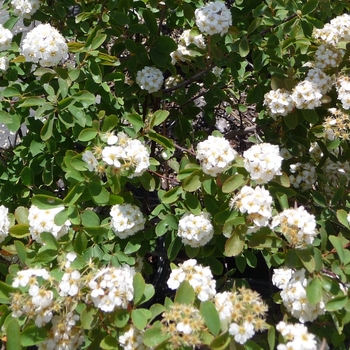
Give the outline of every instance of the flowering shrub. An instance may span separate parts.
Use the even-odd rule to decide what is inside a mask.
[[[41,349],[151,349],[346,350],[350,347],[350,252],[349,146],[350,122],[350,18],[348,1],[309,0],[247,1],[80,1],[30,1],[4,1],[9,18],[0,28],[0,120],[15,136],[0,152],[0,341],[3,348],[14,350],[35,346]],[[32,28],[26,33],[15,25],[18,19]]]

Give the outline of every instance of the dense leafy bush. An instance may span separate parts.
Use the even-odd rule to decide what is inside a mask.
[[[37,346],[41,349],[144,349],[327,349],[348,349],[350,336],[350,301],[348,292],[350,273],[349,128],[350,86],[350,21],[348,1],[312,0],[286,0],[207,2],[190,0],[46,1],[4,1],[11,18],[0,29],[1,64],[0,121],[17,134],[16,142],[1,152],[0,175],[1,228],[0,299],[2,341],[8,350]],[[26,26],[35,25],[28,33],[11,33],[18,20],[21,15]]]

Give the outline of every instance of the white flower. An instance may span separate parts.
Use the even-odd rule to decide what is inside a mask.
[[[282,267],[284,268],[275,269],[273,270],[272,281],[273,285],[280,289],[284,289],[287,285],[291,278],[293,273],[293,270],[286,267]]]
[[[132,325],[130,325],[129,329],[125,333],[120,336],[118,340],[120,344],[124,350],[145,350],[146,348],[143,344],[142,336],[142,332]]]
[[[228,140],[220,137],[209,136],[207,140],[201,142],[197,145],[196,156],[197,159],[200,160],[203,172],[209,175],[213,176],[217,176],[218,174],[223,172],[230,166],[237,155],[237,153],[231,146]]]
[[[208,213],[204,213],[197,215],[186,213],[180,220],[178,226],[178,235],[182,240],[183,243],[192,247],[198,247],[203,246],[211,240],[214,234],[214,230],[212,225],[209,219]]]
[[[195,10],[195,18],[196,24],[201,32],[211,35],[219,33],[222,36],[228,32],[229,28],[232,24],[232,16],[230,10],[226,7],[224,2],[216,1],[214,2],[209,2],[204,6]]]
[[[146,66],[146,67],[142,69],[143,70],[137,72],[136,78],[136,82],[141,88],[142,89],[148,91],[148,93],[152,93],[156,92],[161,89],[164,80],[163,75],[163,74],[158,68]]]
[[[9,233],[10,222],[8,216],[8,209],[2,205],[0,207],[0,243],[4,241],[8,235]]]
[[[72,272],[64,274],[60,283],[59,282],[59,286],[60,292],[58,293],[62,296],[66,296],[68,295],[70,296],[74,296],[78,294],[80,288],[79,287],[80,283],[79,282],[81,276],[79,271],[75,270],[72,271]]]
[[[7,57],[0,57],[0,71],[5,72],[9,67],[9,61]]]
[[[289,92],[284,89],[278,89],[276,90],[272,90],[264,95],[264,104],[267,108],[269,115],[275,119],[278,116],[285,116],[289,113],[295,108],[295,104],[291,97]]]
[[[114,205],[111,209],[110,214],[112,218],[111,223],[111,227],[115,234],[120,238],[124,239],[128,237],[133,235],[144,228],[145,222],[146,221],[142,213],[138,207],[127,203]]]
[[[232,323],[229,328],[229,333],[233,336],[234,336],[235,341],[241,344],[245,344],[247,340],[248,340],[253,337],[255,333],[253,324],[250,323],[246,321],[241,325],[239,325],[235,323]]]
[[[124,150],[121,147],[117,146],[106,146],[102,151],[102,158],[104,162],[117,168],[121,168],[121,164],[118,158],[122,158],[124,154]]]
[[[89,171],[95,171],[97,168],[98,162],[96,158],[95,157],[92,152],[87,150],[87,151],[84,152],[82,156],[82,160],[87,163]]]
[[[38,0],[11,0],[11,6],[13,9],[15,15],[23,18],[30,19],[33,14],[39,9],[40,5],[40,1]]]
[[[192,329],[190,325],[190,324],[182,322],[179,322],[176,326],[177,331],[181,332],[185,334],[191,334],[193,330]]]
[[[58,31],[49,24],[40,24],[29,32],[28,32],[21,45],[21,52],[24,56],[27,62],[33,62],[45,67],[57,65],[60,61],[68,57],[68,47],[64,38]]]
[[[296,85],[293,90],[291,97],[295,104],[296,108],[301,109],[314,109],[322,104],[321,100],[322,96],[321,90],[320,90],[319,86],[312,82],[308,80],[304,80]]]
[[[13,36],[12,32],[9,30],[5,28],[0,24],[0,51],[4,51],[9,49],[11,47],[11,43]]]

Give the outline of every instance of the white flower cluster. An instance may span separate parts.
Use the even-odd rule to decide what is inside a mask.
[[[137,72],[136,79],[136,83],[140,86],[142,90],[145,90],[149,92],[147,93],[153,93],[158,91],[161,89],[164,79],[162,71],[157,68],[148,66],[146,66],[141,70]]]
[[[59,284],[59,295],[62,296],[74,296],[78,294],[80,290],[81,284],[81,275],[79,271],[77,270],[70,270],[72,271],[65,272],[60,283]]]
[[[195,18],[196,24],[201,32],[211,35],[218,34],[223,35],[228,32],[229,28],[232,24],[232,16],[230,10],[226,7],[224,2],[218,1],[213,2],[209,2],[204,6],[195,10]]]
[[[179,38],[179,42],[177,50],[174,51],[170,54],[172,59],[172,64],[174,64],[179,61],[186,62],[184,61],[188,61],[191,59],[189,58],[193,56],[193,53],[191,49],[187,48],[191,43],[201,49],[203,49],[206,47],[203,36],[204,35],[191,32],[191,30],[185,30],[181,35]]]
[[[290,165],[290,172],[292,173],[289,177],[290,182],[293,187],[298,188],[299,188],[304,191],[312,188],[316,182],[317,178],[316,167],[313,165],[309,163],[302,163],[298,162],[298,163]]]
[[[120,132],[118,135],[113,137],[114,145],[104,147],[102,151],[102,160],[109,165],[113,166],[129,173],[127,177],[131,178],[141,176],[150,164],[149,153],[146,147],[139,140],[130,138],[124,133]],[[85,157],[87,164],[90,164],[91,169],[94,169],[96,164],[91,155]]]
[[[108,267],[98,271],[94,277],[89,281],[88,285],[91,290],[89,296],[94,304],[94,306],[106,312],[113,312],[116,308],[123,309],[127,309],[128,305],[133,299],[133,279],[135,272],[134,268],[128,265],[124,265],[119,267]]]
[[[19,17],[30,19],[33,14],[40,8],[40,1],[38,0],[11,0],[11,6],[13,9],[14,14]]]
[[[332,87],[333,83],[332,77],[331,77],[318,68],[313,68],[308,71],[306,78],[304,79],[308,81],[309,81],[317,86],[320,91],[321,94],[323,95],[330,91]]]
[[[321,29],[315,29],[314,34],[315,37],[320,39],[324,42],[332,45],[336,45],[340,41],[350,41],[350,14],[344,14],[333,19],[328,23]]]
[[[4,241],[8,235],[9,234],[10,220],[9,222],[8,212],[8,208],[7,208],[2,205],[0,207],[0,219],[1,217],[0,226],[0,243]]]
[[[24,56],[27,62],[39,63],[40,66],[46,67],[58,65],[61,60],[68,58],[68,47],[64,38],[58,31],[49,24],[40,24],[28,33],[27,34],[21,45],[21,52]]]
[[[55,315],[52,319],[52,327],[48,335],[48,338],[46,339],[38,345],[38,350],[74,350],[79,349],[84,342],[85,338],[83,329],[79,326],[76,325],[80,318],[79,315],[73,312],[66,313],[68,314]]]
[[[239,192],[236,196],[231,199],[230,204],[231,210],[234,206],[242,213],[248,213],[248,220],[253,222],[257,227],[263,227],[268,225],[269,220],[272,215],[272,210],[271,206],[273,201],[271,196],[268,190],[266,190],[262,187],[258,186],[254,188],[248,186],[244,186]]]
[[[54,221],[55,216],[65,208],[62,206],[50,209],[42,210],[38,208],[34,205],[32,205],[29,210],[28,221],[29,219],[30,232],[33,240],[37,241],[38,243],[42,243],[42,238],[41,240],[40,234],[44,232],[50,232],[58,240],[63,236],[68,233],[69,227],[71,224],[69,220],[68,220],[61,226],[56,225]]]
[[[144,228],[145,224],[145,219],[142,213],[138,207],[134,205],[126,203],[113,205],[110,212],[111,218],[111,227],[114,232],[119,238],[124,239],[128,237],[133,235]]]
[[[278,89],[276,90],[272,90],[264,95],[264,104],[267,108],[269,115],[275,119],[278,116],[285,116],[293,110],[295,106],[294,101],[292,100],[290,92],[284,89]]]
[[[325,305],[330,298],[324,290],[323,292],[321,301],[315,304],[308,303],[306,292],[306,286],[311,282],[311,278],[307,277],[305,269],[290,272],[285,268],[282,269],[275,269],[273,274],[277,273],[279,277],[273,277],[272,280],[278,288],[282,287],[282,291],[280,293],[283,303],[289,313],[294,317],[299,320],[299,322],[303,323],[315,320],[319,315],[323,315],[325,312]],[[282,276],[284,273],[284,279]]]
[[[276,329],[281,333],[286,342],[285,344],[280,344],[277,346],[277,350],[318,350],[319,348],[317,344],[316,338],[314,334],[308,332],[308,330],[306,326],[302,324],[288,324],[282,321],[276,325]]]
[[[216,292],[216,282],[213,278],[212,272],[209,267],[205,267],[197,263],[196,259],[188,259],[183,264],[179,264],[178,268],[173,269],[167,282],[170,289],[175,290],[179,288],[180,284],[184,281],[188,281],[193,288],[199,300],[204,301],[210,300],[215,296]]]
[[[6,57],[0,57],[0,70],[1,72],[5,72],[9,67],[9,59]]]
[[[268,310],[266,304],[262,301],[261,297],[258,293],[243,287],[235,291],[229,292],[217,293],[215,297],[215,306],[219,314],[221,326],[221,330],[225,332],[228,329],[230,335],[233,336],[235,341],[243,345],[248,340],[253,337],[256,331],[262,331],[265,327],[265,321],[267,310]]]
[[[148,349],[144,346],[142,336],[142,332],[132,325],[130,325],[129,329],[118,338],[119,343],[121,347],[125,350],[145,350]]]
[[[192,247],[199,247],[203,246],[209,242],[213,237],[214,233],[214,229],[209,219],[209,214],[204,212],[199,215],[195,215],[190,213],[186,213],[179,221],[178,228],[178,235],[182,240],[183,243]]]
[[[12,32],[8,29],[4,28],[0,23],[0,51],[4,51],[9,49],[11,47],[11,43],[13,36]]]
[[[345,51],[336,47],[332,45],[326,44],[321,44],[316,51],[315,54],[314,64],[316,68],[323,69],[338,67],[345,53]]]
[[[256,183],[261,184],[267,183],[271,180],[277,175],[281,175],[281,166],[283,158],[280,155],[279,145],[274,145],[267,143],[262,143],[254,145],[249,149],[243,153],[244,161],[244,165],[245,169],[249,172],[251,179],[256,181]]]
[[[283,234],[291,245],[298,249],[302,248],[313,243],[314,239],[317,235],[315,216],[307,212],[303,206],[298,207],[300,208],[294,209],[286,209],[281,213],[273,217],[271,228],[274,229],[279,228],[278,230]]]
[[[321,105],[322,94],[320,90],[318,85],[308,80],[305,80],[298,83],[294,88],[292,92],[291,97],[295,104],[295,107],[299,109],[313,109]]]
[[[96,171],[98,166],[98,162],[96,158],[92,152],[88,150],[86,150],[82,155],[82,160],[87,164],[88,168],[88,170],[92,172],[92,171]]]
[[[350,77],[348,76],[339,76],[336,81],[336,89],[338,94],[338,98],[341,102],[344,109],[350,109]]]
[[[236,157],[237,153],[231,146],[228,140],[220,137],[209,136],[207,140],[198,143],[196,151],[196,158],[200,161],[202,169],[204,173],[212,176],[216,176],[220,173],[224,172],[231,164]]]

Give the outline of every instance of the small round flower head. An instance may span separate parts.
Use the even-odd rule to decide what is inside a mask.
[[[111,223],[111,227],[112,229],[118,237],[124,239],[128,237],[133,235],[144,228],[145,220],[140,210],[137,206],[126,203],[114,205],[111,209],[110,215],[112,216]]]
[[[253,324],[246,321],[244,323],[240,325],[235,323],[232,323],[229,328],[229,334],[233,336],[236,342],[240,343],[241,344],[245,344],[247,340],[248,340],[253,337],[255,333]]]
[[[251,179],[256,181],[256,183],[261,184],[266,183],[273,179],[277,175],[281,175],[281,166],[283,158],[280,155],[280,151],[278,146],[267,143],[262,143],[254,145],[249,149],[243,153],[244,159],[244,165],[245,169],[249,172]]]
[[[314,334],[308,332],[308,330],[306,326],[302,324],[288,324],[282,321],[276,325],[276,329],[280,332],[285,341],[285,344],[279,344],[277,347],[278,350],[286,349],[286,350],[290,349],[307,350],[318,350],[319,348],[317,345],[317,340]]]
[[[292,92],[291,97],[295,104],[296,108],[301,109],[313,109],[321,105],[322,94],[318,86],[310,81],[304,80],[296,85]]]
[[[317,68],[313,68],[308,71],[307,75],[305,80],[309,81],[317,85],[322,95],[323,95],[330,91],[332,87],[333,81],[331,77],[323,72],[321,69]]]
[[[272,198],[269,191],[259,186],[253,188],[248,186],[244,186],[235,197],[232,198],[230,204],[231,210],[234,206],[242,213],[248,213],[248,220],[252,222],[255,226],[260,227],[268,226],[268,222],[272,215],[272,210],[271,206],[272,202]]]
[[[13,36],[12,32],[8,29],[4,28],[0,23],[0,51],[4,51],[9,49],[11,47],[11,43]]]
[[[338,67],[343,57],[344,57],[345,51],[336,47],[332,45],[327,44],[323,44],[318,46],[318,48],[315,53],[315,57],[314,62],[316,68],[323,69]]]
[[[117,309],[127,309],[129,304],[132,300],[134,291],[133,286],[133,278],[135,274],[134,268],[128,265],[124,265],[119,267],[111,267],[105,268],[97,272],[95,276],[89,281],[88,286],[91,290],[89,296],[96,307],[106,312],[111,312]]]
[[[2,72],[6,72],[6,71],[9,67],[9,61],[7,57],[0,57],[0,71]]]
[[[183,243],[192,247],[200,247],[206,244],[212,239],[214,234],[214,230],[212,225],[209,219],[209,213],[204,213],[197,215],[187,213],[179,220],[178,231],[178,235],[182,240]]]
[[[202,169],[204,173],[212,176],[216,176],[220,173],[224,172],[231,164],[236,157],[237,153],[230,145],[229,141],[221,137],[209,136],[207,140],[200,142],[197,147],[196,154],[196,158],[200,160]]]
[[[230,10],[226,7],[224,2],[218,1],[210,2],[202,7],[195,10],[195,18],[196,24],[201,32],[211,35],[218,34],[223,35],[228,32],[229,28],[232,24],[232,16]]]
[[[1,217],[0,226],[0,243],[4,241],[8,235],[9,233],[10,222],[8,216],[8,209],[2,205],[0,207],[0,219]]]
[[[71,224],[68,220],[61,226],[56,225],[54,221],[56,214],[64,210],[64,206],[50,209],[42,210],[33,205],[29,210],[28,221],[29,219],[30,232],[32,236],[32,239],[36,240],[38,243],[42,243],[40,234],[43,232],[50,232],[58,240],[64,235],[68,233],[68,229]]]
[[[339,76],[336,81],[336,89],[338,94],[338,98],[341,102],[344,109],[350,109],[350,77],[348,76]]]
[[[289,113],[295,108],[295,104],[291,97],[289,92],[284,89],[278,89],[276,90],[272,90],[264,95],[264,104],[266,107],[269,114],[272,118],[276,119],[277,116],[285,116]]]
[[[271,226],[272,228],[279,227],[281,233],[285,236],[289,243],[293,245],[296,249],[304,248],[312,243],[317,235],[315,216],[308,213],[302,205],[298,209],[287,209],[282,212],[274,217]]]
[[[64,38],[58,31],[49,24],[40,24],[29,32],[28,32],[21,45],[21,52],[24,56],[27,62],[32,62],[37,63],[41,66],[46,67],[58,65],[61,60],[68,58],[68,47]]]
[[[19,17],[30,19],[33,14],[39,9],[40,5],[40,1],[38,0],[11,0],[11,6],[13,9],[14,14]]]
[[[145,90],[149,93],[153,93],[159,91],[161,88],[164,80],[162,71],[157,68],[153,67],[146,66],[141,70],[137,72],[136,78],[136,82],[141,88],[141,89]]]
[[[204,301],[212,299],[216,293],[215,286],[216,288],[216,282],[213,278],[213,276],[209,267],[205,267],[197,263],[196,259],[189,259],[184,263],[179,265],[177,269],[173,269],[167,282],[170,289],[178,289],[181,283],[185,280],[187,280],[193,288],[199,300]]]
[[[180,42],[184,42],[185,46],[190,46],[188,45],[192,44],[196,45],[199,48],[204,49],[206,46],[204,39],[202,34],[193,33],[191,30],[184,30],[179,39]]]
[[[298,163],[290,165],[290,172],[292,173],[289,177],[290,182],[292,186],[296,188],[300,188],[303,191],[307,190],[312,188],[317,180],[317,175],[315,166],[309,163],[304,163],[306,164],[300,163],[298,161]]]
[[[88,169],[90,172],[95,171],[96,171],[98,165],[98,161],[97,160],[92,152],[87,150],[87,151],[84,152],[82,156],[82,160],[87,163]]]
[[[125,350],[146,350],[146,348],[143,343],[142,334],[142,332],[132,325],[130,325],[129,329],[124,333],[120,336],[118,340],[121,347]]]

